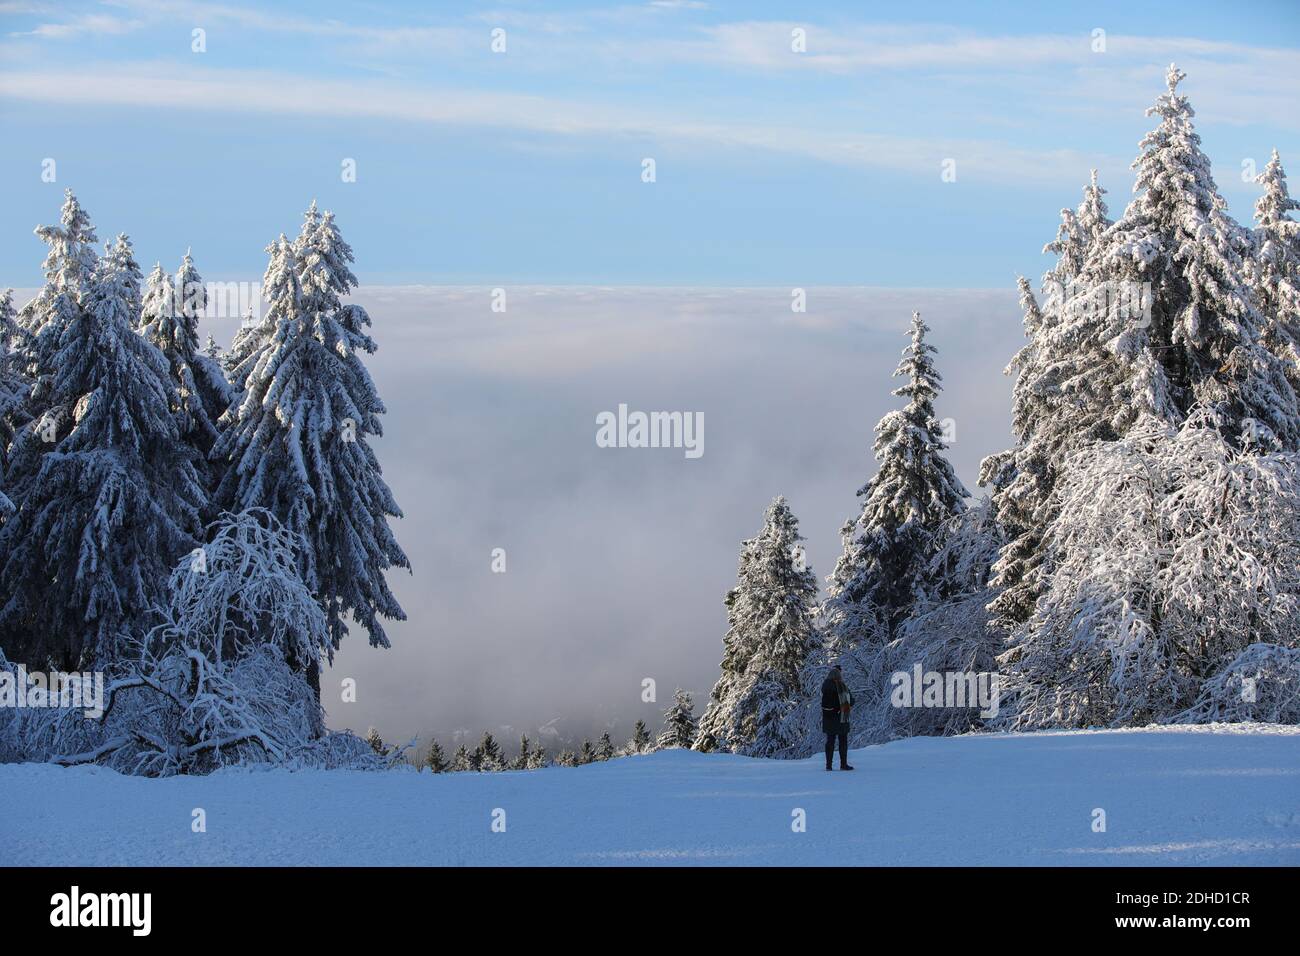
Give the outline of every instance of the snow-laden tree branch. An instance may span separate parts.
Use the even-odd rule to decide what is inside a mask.
[[[1001,658],[1014,704],[1011,727],[1118,725],[1170,719],[1192,705],[1250,644],[1269,644],[1294,649],[1300,636],[1300,457],[1292,453],[1239,450],[1224,436],[1221,416],[1199,407],[1179,429],[1153,418],[1142,419],[1124,440],[1096,445],[1069,458],[1057,484],[1053,519],[1046,537],[1055,574],[1033,617]],[[1206,714],[1215,706],[1202,699]]]

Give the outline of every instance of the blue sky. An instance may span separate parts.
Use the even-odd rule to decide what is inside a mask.
[[[264,246],[281,231],[292,233],[313,196],[335,211],[358,255],[358,272],[366,283],[569,283],[815,286],[1007,287],[1019,271],[1037,277],[1062,204],[1074,205],[1091,166],[1097,166],[1116,214],[1129,196],[1131,162],[1168,62],[1178,60],[1222,189],[1237,217],[1248,220],[1255,187],[1240,181],[1243,160],[1264,164],[1272,147],[1299,165],[1300,8],[1292,3],[913,4],[908,5],[652,2],[616,4],[242,4],[132,0],[82,4],[0,1],[0,121],[2,125],[0,283],[36,285],[42,251],[29,229],[55,218],[63,187],[75,188],[105,237],[121,229],[134,237],[141,262],[175,262],[189,246],[206,277],[256,280],[265,264]],[[57,183],[40,181],[43,159],[57,161]],[[656,183],[640,181],[645,157],[656,159]],[[806,53],[790,50],[795,27],[807,31]],[[491,30],[505,30],[506,52],[491,52]],[[341,182],[341,163],[356,160],[357,182]],[[941,181],[941,163],[956,160],[957,182]],[[206,52],[191,52],[193,29],[205,30]],[[1092,51],[1095,29],[1105,30],[1105,52]]]

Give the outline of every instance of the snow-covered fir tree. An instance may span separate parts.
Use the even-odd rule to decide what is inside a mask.
[[[698,727],[697,750],[721,749],[754,756],[767,756],[783,752],[790,744],[781,731],[786,716],[800,698],[802,673],[816,644],[811,619],[818,583],[805,560],[797,520],[783,497],[778,497],[767,507],[761,532],[742,543],[736,585],[726,595],[729,628],[723,640],[724,652],[720,675]]]
[[[224,352],[210,332],[206,338],[203,353],[223,371],[224,378],[225,361]],[[228,379],[226,383],[229,388]]]
[[[690,693],[678,688],[675,692],[673,702],[665,713],[663,728],[656,741],[657,748],[691,748],[697,736],[697,729],[694,714],[694,702]]]
[[[156,262],[145,282],[144,290],[142,294],[142,306],[138,324],[141,332],[161,316],[170,316],[175,309],[176,295],[173,280],[163,268],[160,262]]]
[[[227,466],[214,498],[221,508],[265,507],[308,541],[302,575],[317,594],[329,621],[334,648],[346,632],[345,617],[350,615],[368,631],[372,646],[389,646],[380,618],[405,619],[382,574],[389,567],[410,567],[387,522],[400,513],[367,438],[383,433],[378,419],[384,408],[359,355],[374,350],[374,344],[358,330],[369,321],[360,307],[340,305],[336,295],[350,287],[351,277],[321,268],[327,257],[315,246],[325,227],[304,227],[306,238],[293,245],[282,235],[272,246],[263,289],[270,303],[266,318],[276,331],[232,373],[244,390],[223,420],[224,430],[212,454]]]
[[[1054,495],[1054,516],[1045,539],[1054,556],[1055,572],[1027,627],[1018,632],[1000,662],[1009,695],[1002,719],[1013,728],[1144,724],[1175,719],[1252,645],[1270,645],[1287,651],[1300,648],[1300,455],[1289,451],[1264,454],[1225,432],[1226,411],[1201,405],[1180,426],[1146,415],[1120,440],[1084,448],[1063,464]]]
[[[1042,512],[1053,488],[1055,464],[1084,442],[1116,438],[1110,418],[1120,371],[1102,336],[1097,309],[1067,307],[1071,301],[1087,301],[1083,273],[1088,258],[1111,224],[1095,171],[1077,210],[1062,209],[1059,235],[1042,250],[1058,257],[1042,280],[1042,308],[1024,277],[1018,280],[1026,341],[1005,371],[1016,376],[1012,401],[1012,429],[1018,441],[1013,449],[986,458],[981,465],[980,484],[991,486],[993,503],[1006,542],[994,566],[995,595],[992,605],[995,623],[1007,629],[1025,621],[1043,587],[1041,531],[1049,517]]]
[[[1300,445],[1300,409],[1283,361],[1263,343],[1268,323],[1255,301],[1252,285],[1253,236],[1229,216],[1192,122],[1194,111],[1178,87],[1186,75],[1171,64],[1167,76],[1167,90],[1147,112],[1161,121],[1140,143],[1134,197],[1120,218],[1093,248],[1084,269],[1083,288],[1067,306],[1100,313],[1101,335],[1123,370],[1111,416],[1112,428],[1121,437],[1143,416],[1151,415],[1177,425],[1197,403],[1220,406],[1226,435],[1239,435],[1242,421],[1252,421],[1252,431],[1292,450]]]
[[[847,522],[841,531],[843,551],[829,580],[829,597],[821,614],[831,655],[856,653],[859,648],[877,648],[891,639],[918,600],[924,599],[928,585],[927,570],[936,549],[936,532],[946,521],[963,511],[968,494],[943,453],[946,448],[942,425],[935,417],[934,402],[939,393],[941,378],[933,363],[935,348],[924,340],[929,327],[914,312],[909,343],[894,374],[907,380],[892,394],[908,399],[905,408],[887,413],[876,426],[873,451],[879,467],[876,474],[857,493],[863,502],[859,515]]]
[[[167,364],[161,353],[133,331],[139,304],[140,274],[124,236],[111,244],[77,300],[69,288],[54,297],[69,306],[56,350],[33,352],[35,378],[48,382],[48,394],[39,404],[39,414],[13,441],[7,476],[10,494],[19,510],[0,529],[0,589],[7,597],[0,609],[0,643],[17,659],[38,662],[53,661],[66,669],[115,659],[127,641],[144,633],[147,613],[161,601],[161,591],[178,557],[193,548],[206,493],[170,412]]]
[[[0,290],[0,349],[10,350],[17,345],[20,332],[17,320],[17,316],[13,302],[13,288]]]
[[[1264,171],[1255,180],[1264,187],[1264,194],[1256,201],[1254,213],[1256,246],[1255,290],[1259,306],[1265,318],[1264,343],[1283,363],[1293,387],[1300,389],[1300,223],[1290,217],[1290,213],[1300,208],[1300,202],[1290,197],[1280,158],[1276,148]]]
[[[275,322],[271,313],[258,317],[255,313],[253,306],[249,305],[232,339],[231,347],[222,355],[222,365],[231,388],[238,396],[244,392],[246,379],[256,365],[250,361],[270,339],[275,329]]]
[[[450,772],[464,772],[473,771],[477,769],[472,756],[466,746],[462,744],[457,749],[453,756],[449,769]]]
[[[510,768],[516,770],[528,770],[531,758],[531,745],[527,735],[521,735],[520,740],[518,753],[515,759],[510,763]]]
[[[555,765],[559,767],[573,767],[578,765],[578,757],[572,750],[564,749],[557,756],[555,760]]]
[[[918,664],[922,673],[959,674],[987,674],[997,672],[996,656],[1003,648],[1002,634],[991,626],[989,574],[1002,542],[992,503],[987,498],[949,519],[937,534],[937,550],[929,568],[930,592],[914,608],[884,652],[868,663],[873,668],[860,683],[867,688],[892,688],[891,676],[898,673],[912,673]],[[861,710],[851,726],[851,746],[861,746],[909,736],[959,734],[982,728],[981,709],[973,705],[953,707],[897,707],[888,693],[861,693]]]
[[[77,315],[99,260],[95,250],[99,240],[88,215],[69,188],[65,193],[59,225],[39,226],[34,232],[49,247],[42,266],[45,276],[43,288],[19,313],[18,322],[24,334],[21,343],[25,371],[34,378],[31,397],[39,410],[48,404],[53,355],[59,350],[62,334]]]
[[[624,754],[637,754],[646,752],[652,749],[650,735],[644,721],[639,719],[635,723],[632,736],[624,748]]]
[[[590,764],[596,760],[596,752],[590,740],[584,739],[580,748],[576,756],[576,765],[582,765]]]
[[[539,745],[534,745],[529,754],[529,757],[525,769],[532,770],[546,768],[550,763],[545,748]]]
[[[432,773],[441,773],[446,772],[450,767],[440,743],[436,739],[432,739],[428,752],[425,759],[424,764]]]
[[[25,376],[19,347],[23,334],[18,324],[13,302],[13,289],[0,290],[0,489],[3,485],[9,446],[15,432],[24,422],[24,411],[31,382]]]
[[[207,457],[219,435],[218,421],[232,400],[232,392],[221,367],[200,349],[197,324],[207,305],[206,289],[188,251],[173,281],[157,263],[148,279],[140,320],[140,331],[168,360],[173,393],[172,402],[181,433],[197,450],[206,467]]]
[[[599,761],[606,761],[611,759],[617,755],[610,734],[607,732],[603,732],[595,748],[595,759]]]
[[[376,754],[382,754],[386,752],[386,747],[379,733],[375,727],[371,726],[368,731],[365,739],[367,743]]]
[[[477,769],[484,772],[495,772],[508,769],[506,761],[494,736],[490,732],[486,732],[474,752],[474,762]]]

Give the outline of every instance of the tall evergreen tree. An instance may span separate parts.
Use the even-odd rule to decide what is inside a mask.
[[[7,454],[21,406],[26,399],[27,383],[20,371],[11,345],[18,339],[19,331],[12,302],[12,288],[0,292],[0,523],[16,510],[12,502],[4,493]]]
[[[1252,257],[1255,246],[1252,236],[1229,216],[1192,122],[1194,111],[1178,87],[1186,75],[1171,64],[1167,76],[1167,90],[1147,112],[1161,121],[1140,143],[1134,199],[1093,250],[1085,267],[1086,307],[1095,308],[1100,289],[1108,291],[1101,311],[1102,335],[1124,372],[1112,418],[1114,429],[1121,436],[1145,414],[1177,425],[1197,403],[1219,407],[1227,434],[1240,435],[1248,419],[1251,434],[1269,433],[1285,449],[1300,447],[1300,408],[1282,360],[1263,345],[1268,322],[1257,306],[1251,286]],[[1149,284],[1150,309],[1135,310],[1123,289]]]
[[[996,595],[990,607],[999,626],[1011,628],[1026,619],[1043,587],[1041,531],[1050,516],[1045,513],[1054,483],[1056,463],[1085,442],[1116,437],[1110,420],[1120,367],[1103,340],[1097,308],[1069,306],[1090,301],[1083,273],[1088,258],[1111,224],[1095,171],[1077,210],[1063,209],[1057,238],[1042,250],[1057,256],[1055,264],[1042,278],[1043,305],[1041,309],[1026,279],[1018,279],[1026,340],[1005,371],[1016,376],[1012,402],[1012,429],[1018,441],[1013,449],[986,458],[981,465],[980,484],[992,486],[994,508],[1006,540],[993,569]]]
[[[477,770],[473,757],[465,745],[461,744],[457,749],[453,756],[449,769],[450,772],[464,772]]]
[[[525,769],[532,770],[544,768],[550,764],[544,747],[537,745],[531,749]]]
[[[678,687],[675,693],[673,702],[665,713],[663,729],[655,742],[658,748],[691,748],[697,736],[696,722],[693,711],[694,707],[692,695]]]
[[[1087,196],[1074,221],[1095,227],[1068,229],[1044,250],[1058,253],[1057,267],[1044,279],[1045,307],[1041,312],[1022,279],[1027,343],[1007,370],[1018,375],[1013,398],[1013,425],[1018,447],[984,461],[980,481],[989,484],[1006,541],[991,579],[997,595],[990,606],[996,624],[1011,630],[1028,621],[1052,574],[1042,536],[1053,517],[1051,495],[1062,463],[1087,443],[1118,441],[1146,414],[1177,425],[1198,401],[1227,410],[1220,418],[1230,432],[1293,448],[1300,437],[1293,364],[1287,362],[1287,324],[1268,320],[1268,309],[1285,316],[1283,285],[1266,277],[1283,246],[1268,239],[1285,234],[1285,184],[1278,164],[1261,175],[1267,191],[1256,217],[1270,224],[1253,238],[1229,217],[1192,124],[1193,109],[1177,88],[1185,74],[1170,66],[1167,91],[1148,112],[1161,121],[1141,142],[1134,198],[1118,222],[1107,226],[1104,207]],[[1251,250],[1268,246],[1270,253],[1255,266]]]
[[[521,735],[520,739],[518,755],[511,764],[511,769],[520,770],[524,770],[529,769],[531,757],[530,742],[526,735]]]
[[[797,520],[782,496],[768,505],[760,534],[743,542],[738,565],[737,585],[726,595],[729,629],[725,636],[721,673],[700,723],[696,748],[703,750],[721,749],[764,757],[783,751],[789,744],[782,734],[783,720],[799,696],[803,669],[815,645],[811,611],[818,590],[815,575],[805,564]]]
[[[20,332],[17,343],[19,368],[32,381],[22,416],[28,420],[41,418],[50,407],[54,361],[64,331],[78,316],[98,261],[95,249],[98,239],[87,214],[70,190],[66,190],[58,226],[38,226],[35,233],[49,247],[42,266],[46,280],[38,294],[23,307],[18,317]]]
[[[613,758],[616,754],[614,746],[609,732],[604,732],[599,739],[595,751],[595,759],[599,761],[607,761]]]
[[[426,757],[425,764],[432,773],[442,773],[448,771],[449,765],[442,748],[437,740],[433,739]]]
[[[1280,157],[1275,149],[1264,171],[1255,180],[1266,190],[1255,204],[1254,217],[1256,224],[1254,232],[1257,247],[1255,291],[1260,308],[1265,318],[1264,343],[1282,361],[1294,388],[1300,389],[1300,223],[1290,217],[1292,211],[1300,209],[1300,202],[1290,197]]]
[[[877,473],[857,494],[864,501],[860,514],[846,523],[841,532],[845,548],[830,579],[830,595],[824,611],[828,642],[834,655],[889,641],[927,589],[928,566],[936,550],[936,533],[951,517],[964,511],[967,492],[943,454],[947,446],[933,408],[942,380],[931,359],[936,350],[924,340],[929,328],[914,312],[909,342],[894,376],[907,379],[893,394],[908,399],[905,408],[887,413],[877,425],[873,452],[878,463]]]
[[[225,356],[223,351],[210,332],[206,338],[203,352],[218,368],[223,370],[223,377],[224,379],[225,360]],[[229,382],[226,380],[227,387],[229,388]]]
[[[378,418],[384,409],[359,353],[374,351],[373,342],[356,330],[369,321],[359,307],[338,304],[337,294],[349,288],[350,279],[321,268],[326,259],[313,244],[324,228],[306,229],[308,238],[292,246],[283,235],[267,250],[271,255],[263,287],[270,304],[266,318],[276,331],[232,375],[244,391],[227,415],[212,457],[228,464],[215,498],[221,508],[265,507],[306,540],[303,577],[317,594],[329,621],[332,647],[336,648],[347,629],[343,619],[349,614],[367,630],[372,646],[390,646],[380,618],[405,619],[384,578],[385,568],[410,566],[388,525],[388,517],[401,515],[366,438],[383,433]]]
[[[166,359],[133,330],[139,305],[140,274],[124,236],[98,261],[80,302],[67,290],[56,295],[70,305],[70,322],[60,333],[57,352],[36,351],[35,374],[50,384],[43,413],[14,439],[8,477],[18,512],[0,528],[0,591],[7,597],[0,609],[0,643],[19,660],[55,662],[65,669],[116,658],[131,635],[140,635],[176,560],[194,546],[204,494],[189,448],[182,442],[170,411]]]
[[[485,732],[481,741],[474,753],[476,769],[486,772],[494,772],[507,769],[507,765],[502,754],[498,743],[490,732]]]
[[[207,297],[203,282],[188,251],[174,281],[156,264],[149,277],[141,314],[140,331],[168,360],[173,391],[172,403],[181,433],[197,450],[204,462],[220,434],[217,423],[232,399],[232,392],[221,368],[200,350],[197,322],[206,309]]]
[[[247,377],[256,365],[250,361],[270,339],[275,330],[275,322],[271,313],[258,317],[254,313],[254,307],[250,305],[233,337],[230,348],[222,358],[222,365],[232,389],[238,395],[244,392]],[[264,287],[263,296],[268,293]]]
[[[576,765],[583,765],[590,764],[596,760],[596,752],[589,739],[584,739],[580,749],[576,757]]]
[[[16,312],[13,303],[13,288],[8,288],[0,292],[0,347],[9,350],[17,344],[19,333]]]
[[[634,729],[633,734],[625,748],[625,753],[634,754],[643,753],[650,749],[651,739],[647,728],[643,720],[637,720]]]
[[[48,304],[52,297],[66,291],[78,299],[87,290],[99,258],[95,250],[99,240],[88,215],[70,189],[66,189],[58,226],[38,226],[34,233],[50,247],[42,267],[46,275],[46,284],[32,304],[33,308],[23,310],[23,319],[31,331],[40,331],[39,323],[45,316],[38,307]]]
[[[1281,653],[1300,648],[1300,458],[1295,452],[1259,454],[1226,438],[1217,410],[1201,406],[1178,426],[1147,415],[1122,439],[1082,449],[1063,464],[1055,498],[1058,504],[1047,534],[1058,567],[1028,624],[1014,634],[998,662],[1008,694],[1001,719],[1015,729],[1175,722],[1216,677],[1242,657],[1258,666],[1265,651]]]
[[[24,421],[23,411],[31,385],[23,372],[20,350],[23,333],[18,324],[13,302],[13,289],[5,289],[0,294],[0,486],[2,486],[8,455],[8,449],[16,431]]]

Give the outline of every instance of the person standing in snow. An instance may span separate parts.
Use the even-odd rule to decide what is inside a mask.
[[[826,734],[826,770],[832,770],[833,755],[837,738],[840,758],[840,770],[854,770],[847,762],[849,717],[853,699],[850,691],[843,679],[840,665],[834,665],[822,687],[822,703],[823,729]]]

